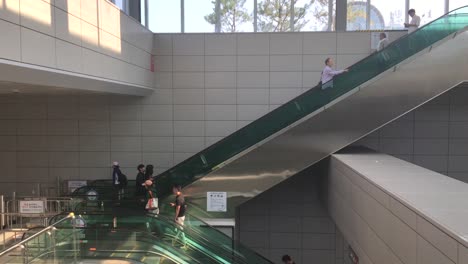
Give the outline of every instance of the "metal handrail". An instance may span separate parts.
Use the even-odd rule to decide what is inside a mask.
[[[0,257],[1,257],[19,247],[24,246],[24,244],[45,233],[50,230],[56,228],[54,227],[63,222],[64,222],[69,219],[74,219],[75,217],[74,213],[69,213],[66,217],[60,220],[53,224],[48,226],[39,232],[16,244],[5,250],[1,252],[0,253]]]

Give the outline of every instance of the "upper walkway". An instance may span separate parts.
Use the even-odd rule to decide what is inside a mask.
[[[366,244],[372,236],[378,237],[388,250],[388,256],[395,256],[403,263],[468,263],[468,203],[468,184],[388,155],[364,150],[352,150],[332,155],[329,185],[329,207],[331,214],[340,228],[352,240],[372,259],[369,255],[376,254],[377,250],[366,249]],[[368,226],[368,232],[359,233],[362,226]],[[432,259],[428,262],[422,261],[426,258]],[[373,263],[380,263],[373,258]],[[357,238],[352,236],[356,232]]]

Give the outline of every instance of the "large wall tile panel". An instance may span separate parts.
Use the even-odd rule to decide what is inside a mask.
[[[205,55],[236,55],[236,42],[237,34],[205,34]]]
[[[237,55],[269,55],[270,49],[270,42],[268,34],[238,34],[237,37]]]
[[[337,54],[337,35],[343,34],[341,33],[337,34],[332,32],[326,33],[317,32],[309,33],[305,32],[303,36],[303,54],[314,54],[318,55],[329,54]],[[369,46],[369,42],[364,45]]]
[[[206,72],[217,71],[236,71],[236,56],[205,56],[205,70]]]
[[[173,55],[204,55],[205,49],[204,34],[180,34],[178,35],[173,35]]]
[[[80,73],[83,71],[82,53],[82,49],[78,46],[69,43],[58,39],[56,39],[56,59],[57,67],[69,71]]]
[[[279,33],[275,34],[269,34],[270,38],[270,54],[276,54],[280,55],[291,54],[302,54],[303,40],[302,42],[303,34],[301,33]]]
[[[20,26],[0,20],[0,32],[2,32],[2,40],[0,43],[0,57],[2,58],[19,61],[21,58],[21,50],[20,45],[21,41],[20,30]]]
[[[49,67],[54,68],[56,67],[55,54],[56,51],[55,46],[55,40],[54,38],[23,27],[21,30],[21,40],[22,60],[27,63]]]

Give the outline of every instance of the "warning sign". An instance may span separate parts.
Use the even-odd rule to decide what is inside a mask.
[[[212,212],[226,212],[227,210],[227,193],[225,192],[207,192],[207,211]]]
[[[42,200],[28,200],[26,201],[19,201],[20,211],[20,213],[29,214],[41,214],[45,212],[44,201]]]

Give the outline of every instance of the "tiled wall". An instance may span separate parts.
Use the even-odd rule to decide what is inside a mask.
[[[153,74],[150,69],[153,34],[142,26],[136,21],[122,13],[118,8],[106,0],[2,0],[0,4],[0,30],[2,37],[0,44],[0,58],[36,65],[120,81],[149,87],[153,86]]]
[[[356,145],[363,145],[381,152],[395,156],[421,166],[463,181],[468,183],[468,90],[466,85],[455,88],[450,91],[393,122],[356,143]]]
[[[405,185],[397,180],[400,184],[386,184],[393,187],[394,193],[382,189],[365,175],[353,168],[351,162],[345,162],[332,155],[328,177],[328,211],[339,229],[343,232],[343,237],[348,241],[343,243],[345,251],[347,242],[359,257],[359,263],[372,264],[390,263],[395,264],[411,264],[415,263],[434,264],[466,264],[468,260],[466,256],[467,248],[433,223],[437,218],[430,220],[431,215],[427,216],[422,215],[398,199],[404,200],[405,195],[414,197],[418,194],[403,190]],[[382,166],[409,166],[406,162],[400,164],[391,159],[379,156]],[[414,176],[414,181],[422,180],[419,176],[424,169],[410,169],[409,176]],[[388,176],[382,173],[377,176],[385,178],[380,184],[389,183]],[[366,164],[371,163],[373,159],[359,161],[355,164]],[[386,169],[374,167],[366,171],[374,172]],[[441,222],[437,224],[449,230],[451,225],[447,226]],[[459,220],[449,221],[454,227]],[[422,208],[416,208],[423,212],[432,209]],[[456,217],[465,217],[452,214],[442,213]],[[342,260],[349,261],[345,254]],[[418,196],[412,200],[422,199]],[[448,200],[457,198],[449,197]],[[464,234],[458,234],[461,238]]]
[[[315,166],[287,180],[240,206],[238,216],[238,234],[240,241],[276,263],[281,263],[281,255],[290,254],[297,263],[313,263],[328,264],[341,263],[336,261],[342,258],[342,239],[335,239],[336,233],[334,224],[321,200],[322,194],[321,182],[323,174],[319,166]]]

